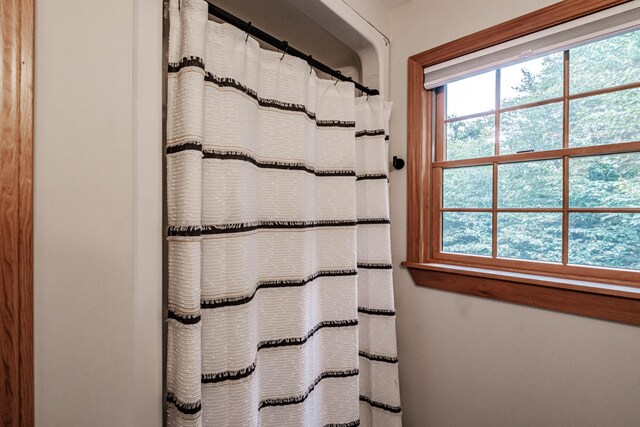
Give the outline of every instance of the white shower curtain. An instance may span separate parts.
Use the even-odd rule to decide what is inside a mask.
[[[395,426],[401,424],[397,367],[388,214],[386,123],[390,108],[378,97],[355,99],[353,84],[319,79],[302,59],[260,49],[257,42],[232,26],[208,21],[207,4],[201,0],[173,0],[170,5],[170,28],[167,121],[167,175],[168,247],[167,424],[183,426],[345,426],[366,425]]]

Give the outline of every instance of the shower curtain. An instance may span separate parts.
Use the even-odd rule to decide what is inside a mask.
[[[380,97],[355,98],[353,84],[319,79],[303,60],[260,48],[258,42],[231,26],[208,21],[207,4],[202,0],[171,0],[170,9],[167,127],[168,309],[166,388],[166,419],[169,426],[400,426],[400,412],[389,234],[386,126],[390,108]]]

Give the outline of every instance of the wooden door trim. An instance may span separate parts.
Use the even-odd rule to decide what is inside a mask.
[[[5,425],[34,426],[33,325],[33,71],[34,49],[34,0],[3,0],[0,4],[0,27],[2,31],[2,43],[0,84],[2,88],[2,110],[0,115],[0,213],[0,355],[2,366],[0,390],[0,424]]]

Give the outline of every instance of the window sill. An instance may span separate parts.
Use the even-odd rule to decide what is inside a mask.
[[[438,263],[421,263],[403,262],[402,265],[408,268],[416,285],[442,290],[537,307],[563,312],[636,325],[640,325],[640,288],[609,284],[488,269]]]

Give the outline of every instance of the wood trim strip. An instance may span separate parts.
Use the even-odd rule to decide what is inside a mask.
[[[494,210],[503,213],[561,213],[565,211],[572,213],[640,213],[640,207],[632,208],[615,208],[605,207],[583,208],[573,208],[569,207],[565,208],[538,208],[534,207],[530,208],[499,208],[499,207]],[[440,208],[440,212],[493,212],[494,208]]]
[[[442,169],[432,169],[433,190],[432,197],[433,212],[431,220],[431,233],[433,233],[431,239],[432,243],[430,255],[439,254],[443,246],[443,218],[441,204],[442,206],[442,196],[443,174]]]
[[[444,123],[453,123],[491,115],[498,113],[500,114],[547,105],[564,101],[565,99],[574,100],[595,96],[603,95],[616,92],[640,88],[640,82],[632,83],[606,88],[570,95],[568,91],[568,82],[564,82],[567,88],[567,91],[563,97],[550,98],[538,101],[502,108],[497,105],[495,109],[451,118],[444,119]],[[565,68],[568,68],[568,59],[565,59]],[[565,56],[568,56],[569,51],[565,51]],[[497,74],[501,69],[497,69]],[[568,74],[565,78],[568,79]]]
[[[588,97],[603,95],[611,93],[616,92],[634,89],[640,88],[640,82],[635,82],[627,84],[600,89],[575,94],[571,94],[567,93],[565,97],[570,100],[580,99]],[[566,51],[567,55],[567,62],[570,51]],[[567,67],[569,66],[567,63]]]
[[[564,265],[560,263],[554,263],[508,258],[500,258],[494,259],[487,256],[458,254],[448,252],[435,254],[432,259],[427,259],[426,263],[437,263],[497,270],[518,273],[527,273],[558,278],[581,280],[589,280],[605,282],[611,284],[640,288],[640,272],[636,271],[592,266],[584,266],[573,264]]]
[[[0,314],[0,356],[2,363],[0,394],[0,425],[34,426],[33,331],[33,305],[32,301],[33,283],[32,243],[33,229],[33,80],[34,0],[3,0],[0,4],[0,27],[2,31],[2,111],[0,115],[0,127],[2,134],[0,141],[0,249]]]
[[[17,107],[19,103],[19,72],[15,65],[19,60],[19,8],[15,1],[4,2],[0,3],[0,15],[3,41],[2,84],[2,107],[0,129],[2,133],[0,140],[0,231],[1,242],[0,249],[1,304],[0,309],[1,322],[0,329],[1,384],[0,391],[0,425],[13,425],[19,418],[19,295],[18,291],[19,275],[19,227],[18,223],[19,183],[19,167],[18,163],[19,149],[19,116]]]
[[[19,339],[20,357],[20,426],[35,426],[34,403],[34,339],[33,306],[33,147],[34,77],[35,10],[35,0],[18,0],[21,7],[21,45],[20,118],[19,195],[19,254],[20,302],[19,313],[20,335]]]
[[[446,99],[446,94],[447,88],[443,87],[435,90],[435,96],[436,100],[435,107],[435,130],[432,135],[428,135],[429,140],[430,140],[435,148],[431,161],[446,161],[447,153],[446,128],[445,121]],[[433,136],[434,137],[433,142],[429,139]]]
[[[640,141],[635,141],[631,142],[627,142],[603,145],[599,145],[542,151],[499,155],[495,156],[433,162],[432,166],[438,168],[446,168],[470,166],[489,165],[495,162],[502,164],[538,160],[559,159],[565,156],[572,157],[583,157],[597,155],[636,152],[640,151]]]
[[[428,259],[432,253],[431,244],[432,240],[431,236],[433,225],[433,220],[431,200],[424,188],[431,188],[433,178],[431,164],[433,158],[436,154],[435,147],[431,140],[431,136],[434,132],[434,128],[432,119],[435,100],[433,92],[424,90],[423,87],[421,101],[423,104],[422,109],[423,131],[421,138],[424,142],[422,148],[422,161],[424,185],[427,187],[421,187],[421,195],[424,201],[422,216],[422,232],[423,240],[420,247],[422,260]]]
[[[562,201],[562,208],[563,212],[562,219],[562,262],[565,266],[569,261],[569,215],[568,211],[569,207],[569,183],[570,179],[569,172],[570,161],[568,155],[561,158],[563,163],[562,172],[562,186],[563,190]],[[570,112],[569,108],[570,80],[570,53],[568,50],[563,52],[563,114],[562,143],[563,149],[569,149],[569,126]]]
[[[563,157],[562,180],[563,195],[562,200],[563,207],[562,208],[562,262],[565,266],[569,261],[569,217],[569,157]]]
[[[480,276],[418,268],[407,265],[414,281],[417,285],[436,289],[541,308],[635,325],[640,325],[640,299],[620,296],[611,294],[595,293],[563,288],[542,286],[513,279]]]
[[[506,113],[515,111],[547,105],[555,103],[562,102],[564,98],[562,97],[555,98],[551,98],[539,101],[508,107],[503,108],[499,109],[498,113]]]
[[[494,259],[498,257],[498,179],[498,163],[494,162],[492,166],[492,217],[491,234],[492,238],[491,249],[491,255]],[[500,137],[501,115],[499,111],[500,109],[501,95],[501,73],[499,68],[495,73],[496,80],[495,85],[495,98],[494,135],[494,155],[496,156],[500,155]]]
[[[430,169],[427,165],[427,148],[425,144],[427,132],[427,93],[423,86],[423,69],[416,61],[408,60],[408,100],[409,104],[407,121],[408,129],[408,142],[407,165],[408,174],[407,193],[408,204],[407,217],[407,259],[416,262],[420,262],[427,258],[425,246],[430,240],[425,226],[427,221],[430,204],[425,190],[431,187],[429,176]]]
[[[574,208],[568,207],[567,211],[571,213],[640,213],[640,207],[632,208],[611,208],[607,207],[587,208]]]
[[[410,60],[423,67],[427,67],[465,55],[557,25],[631,1],[632,0],[565,0],[480,31],[439,46],[411,56]]]
[[[450,118],[446,118],[443,122],[448,124],[449,123],[453,123],[477,118],[484,117],[492,115],[495,115],[496,111],[497,110],[493,109],[491,110],[483,111],[462,116],[454,117]]]
[[[404,267],[434,271],[438,271],[463,275],[496,279],[556,288],[570,289],[585,292],[612,295],[640,300],[640,288],[623,285],[619,285],[568,278],[549,277],[534,273],[514,272],[509,272],[487,268],[482,268],[440,263],[404,263]]]
[[[493,212],[493,208],[440,208],[439,211],[442,212],[478,212],[489,213]],[[440,170],[436,168],[435,168],[434,170]]]
[[[492,218],[491,234],[492,236],[491,255],[494,259],[498,257],[498,200],[499,196],[498,191],[498,164],[494,163],[492,167],[492,206],[491,210]]]
[[[443,224],[442,205],[443,201],[442,196],[443,174],[443,169],[431,168],[430,174],[432,178],[432,192],[431,205],[429,234],[431,232],[431,242],[430,249],[428,253],[429,257],[439,254],[443,246]],[[446,127],[444,124],[446,105],[446,86],[429,92],[430,93],[435,93],[435,128],[433,133],[427,135],[428,145],[433,147],[427,164],[430,166],[433,160],[445,160],[447,154],[446,135]]]

